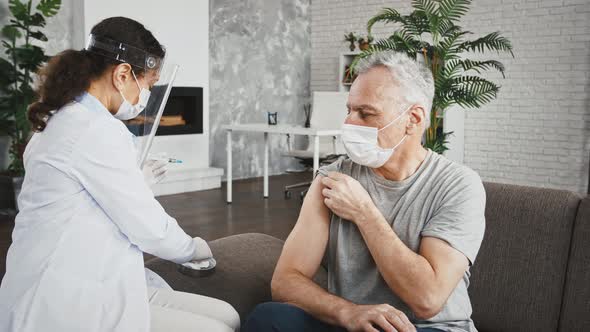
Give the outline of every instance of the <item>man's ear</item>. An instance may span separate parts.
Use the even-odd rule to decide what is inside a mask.
[[[409,135],[422,135],[422,127],[425,125],[426,121],[425,117],[426,113],[421,105],[416,105],[410,109],[409,114],[410,121],[408,122],[406,133]]]
[[[114,85],[116,89],[121,90],[123,89],[125,83],[130,79],[132,79],[132,74],[131,70],[132,70],[130,65],[126,63],[123,63],[116,65],[113,70],[112,81],[113,79],[113,85]]]

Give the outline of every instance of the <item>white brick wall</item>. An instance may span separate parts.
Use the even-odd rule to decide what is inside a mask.
[[[590,148],[590,0],[476,0],[461,23],[464,28],[473,32],[475,37],[498,30],[513,42],[515,58],[505,55],[498,57],[506,66],[506,78],[491,72],[486,75],[502,85],[498,99],[478,110],[467,110],[465,122],[465,164],[476,170],[485,181],[489,181],[566,189],[583,193],[587,191]],[[338,54],[347,50],[347,44],[342,41],[344,34],[350,31],[366,34],[366,21],[384,7],[393,7],[405,14],[411,10],[410,0],[376,0],[360,2],[351,0],[312,0],[312,39],[311,90],[337,90],[338,70]],[[393,26],[378,25],[374,31],[378,37],[393,31]],[[486,57],[495,58],[495,54],[487,53]]]

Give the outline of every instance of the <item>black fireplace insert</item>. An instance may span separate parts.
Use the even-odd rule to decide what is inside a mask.
[[[172,87],[171,91],[156,133],[156,136],[194,134],[203,134],[203,87]],[[126,125],[131,132],[137,135],[143,132],[144,119],[140,116],[135,119],[125,121]],[[165,86],[160,87],[154,87],[152,94],[164,93]],[[162,88],[162,91],[157,90]]]

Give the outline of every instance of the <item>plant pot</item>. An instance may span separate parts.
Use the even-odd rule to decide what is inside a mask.
[[[0,209],[7,209],[18,210],[17,203],[17,199],[22,187],[22,185],[24,178],[5,175],[0,175]]]
[[[361,51],[365,51],[369,49],[370,45],[370,43],[368,42],[362,42],[364,43],[359,43],[359,48]]]

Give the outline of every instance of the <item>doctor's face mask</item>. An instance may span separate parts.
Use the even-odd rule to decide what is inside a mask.
[[[129,101],[136,98],[128,99],[124,96],[123,89],[118,89],[119,92],[123,100],[118,110],[114,116],[118,119],[123,120],[129,120],[134,118],[138,116],[146,107],[151,94],[150,90],[141,86],[139,81],[136,76],[133,70],[131,72],[133,76],[135,84],[137,87],[136,94],[138,92],[137,103],[133,104]]]

